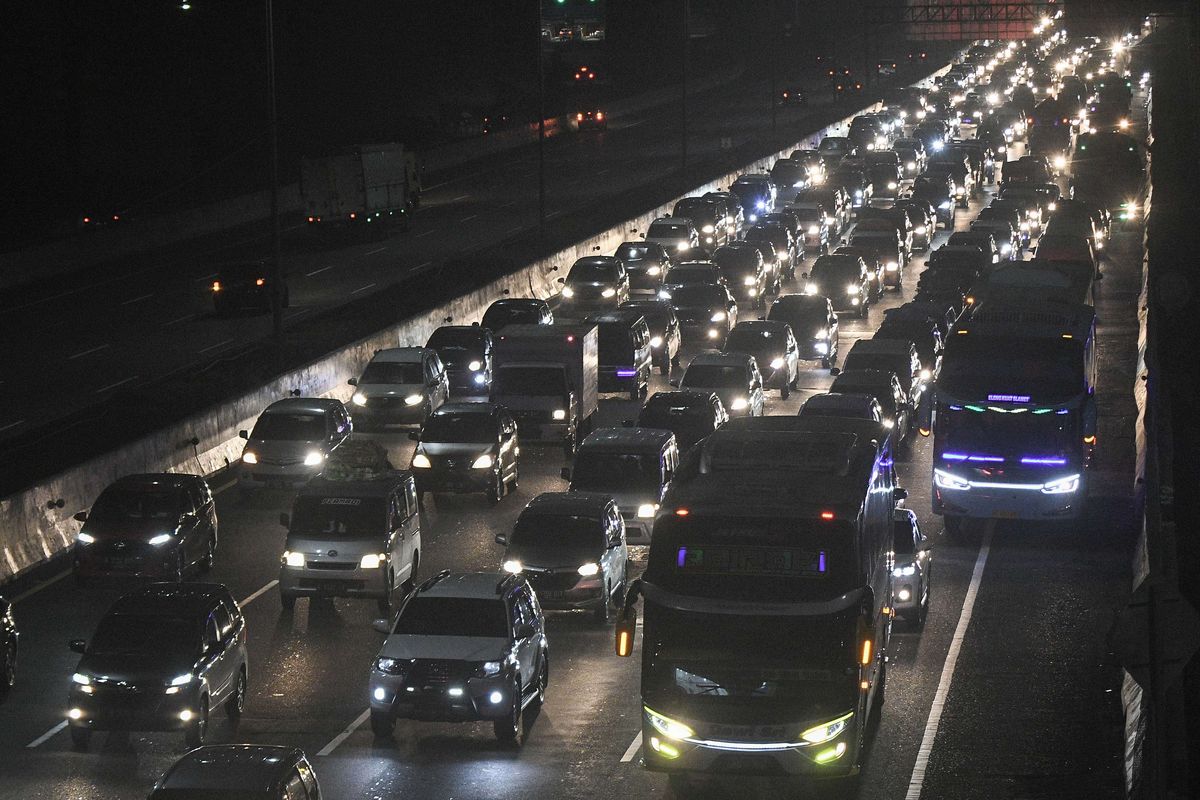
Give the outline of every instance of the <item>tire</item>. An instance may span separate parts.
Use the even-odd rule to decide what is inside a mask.
[[[786,383],[780,388],[780,396],[782,400],[787,400],[790,396],[791,391],[791,387]]]
[[[209,700],[207,696],[202,696],[200,701],[196,719],[185,731],[185,741],[188,747],[193,749],[203,745],[207,734],[209,710]]]
[[[563,448],[565,457],[569,459],[575,455],[576,441],[575,433],[573,430],[568,437],[564,439]]]
[[[236,720],[240,718],[244,710],[247,688],[247,680],[245,668],[239,670],[239,674],[233,694],[227,699],[224,705],[224,709],[227,716],[232,720]]]
[[[81,751],[86,751],[89,747],[93,733],[90,729],[80,726],[70,726],[70,736],[74,749]]]
[[[370,724],[373,735],[379,739],[387,739],[393,736],[395,721],[391,714],[372,709],[370,713]]]
[[[216,541],[215,537],[210,537],[207,544],[207,548],[205,556],[200,562],[199,569],[202,574],[207,574],[213,568],[215,561],[215,557]]]
[[[284,592],[280,592],[280,598],[281,606],[285,612],[291,612],[294,610],[297,598],[294,594]]]
[[[822,358],[820,363],[822,368],[827,370],[832,369],[834,364],[832,359],[828,357]]]
[[[513,697],[512,706],[508,715],[501,719],[497,719],[493,721],[494,734],[500,742],[514,746],[520,747],[522,738],[522,695],[519,681],[513,683],[511,690]]]
[[[531,703],[534,708],[540,708],[544,705],[548,683],[548,659],[544,654],[540,666],[536,685],[537,689],[535,697]]]

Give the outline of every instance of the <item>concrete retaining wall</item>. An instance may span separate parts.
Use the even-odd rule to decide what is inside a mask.
[[[262,408],[298,389],[304,396],[326,396],[348,401],[352,391],[345,381],[359,374],[377,348],[423,344],[431,332],[449,317],[459,324],[479,319],[489,303],[504,296],[549,298],[559,292],[556,280],[578,258],[598,252],[612,253],[632,229],[645,230],[651,221],[671,210],[673,202],[648,211],[432,310],[408,319],[324,357],[252,391],[114,451],[68,469],[37,486],[0,500],[0,584],[70,548],[80,524],[71,519],[75,512],[88,508],[98,494],[115,479],[131,473],[171,471],[210,474],[237,462],[244,444],[237,431],[251,428]],[[743,172],[768,170],[775,160],[798,148],[815,147],[823,136],[845,134],[853,114],[810,135],[783,150],[692,189],[690,195],[726,187]],[[924,85],[948,68],[944,68],[917,85]],[[190,442],[194,436],[200,442],[194,448]]]

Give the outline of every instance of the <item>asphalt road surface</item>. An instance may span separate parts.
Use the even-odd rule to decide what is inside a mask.
[[[1136,351],[1141,229],[1121,228],[1110,245],[1099,292],[1100,448],[1088,519],[1062,526],[1015,523],[988,524],[952,542],[930,511],[930,441],[918,439],[897,467],[913,508],[935,540],[931,613],[922,633],[896,632],[888,671],[887,698],[864,765],[858,798],[1121,798],[1120,672],[1106,653],[1105,635],[1127,591],[1135,521],[1131,502],[1134,416],[1131,392]],[[488,725],[399,722],[394,742],[375,742],[366,722],[366,673],[383,637],[370,627],[376,609],[372,601],[299,602],[293,615],[282,612],[274,584],[284,537],[277,514],[289,508],[291,495],[281,491],[244,495],[231,487],[218,493],[221,542],[211,579],[227,584],[244,606],[249,629],[250,693],[245,714],[237,727],[215,714],[209,740],[300,745],[313,759],[327,798],[551,799],[576,796],[671,797],[664,777],[640,768],[638,660],[613,657],[611,634],[583,615],[550,615],[549,633],[554,662],[547,702],[519,752],[497,744]],[[77,588],[67,574],[17,595],[16,613],[23,634],[19,683],[0,713],[0,798],[143,798],[154,781],[185,750],[181,734],[98,734],[89,753],[75,752],[63,727],[67,687],[77,657],[66,649],[68,640],[90,635],[103,611],[122,593],[119,586]],[[422,570],[497,570],[501,553],[492,536],[509,529],[526,501],[542,491],[563,489],[561,449],[526,447],[519,490],[492,509],[478,496],[439,497],[425,510]],[[829,374],[812,368],[788,402],[770,392],[767,413],[792,415],[807,396],[829,387]],[[844,319],[840,353],[879,324],[881,310],[906,299],[891,293],[864,320]],[[779,798],[780,786],[743,779],[713,791],[716,796]],[[617,425],[636,411],[629,400],[603,400],[600,422]],[[377,435],[397,464],[407,464],[413,446],[403,434]],[[330,270],[327,288],[353,286],[357,266]],[[957,216],[956,227],[965,229],[994,187]],[[906,271],[909,292],[925,259],[918,256]],[[639,573],[645,562],[645,549],[634,549]]]

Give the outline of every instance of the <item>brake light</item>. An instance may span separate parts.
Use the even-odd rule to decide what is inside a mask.
[[[820,514],[820,518],[823,520],[833,520],[835,515],[833,511],[822,511]]]
[[[262,278],[257,278],[255,282],[256,287],[257,286],[262,286],[265,284],[265,280]]]
[[[689,515],[690,511],[686,508],[679,508],[674,512],[678,516],[685,517]]]
[[[212,285],[212,291],[216,292],[221,290],[221,285],[220,281],[214,281]]]

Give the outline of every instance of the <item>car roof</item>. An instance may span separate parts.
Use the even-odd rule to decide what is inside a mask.
[[[647,401],[647,405],[652,403],[659,404],[667,404],[684,405],[692,407],[710,407],[715,393],[708,391],[681,389],[677,390],[658,392],[652,395]]]
[[[847,392],[826,392],[812,395],[804,402],[806,407],[810,402],[815,406],[830,408],[868,409],[878,402],[873,395]]]
[[[705,352],[696,355],[690,363],[689,367],[697,365],[705,365],[728,366],[734,365],[743,367],[753,360],[753,356],[740,353]]]
[[[168,771],[161,781],[161,787],[168,789],[223,790],[239,792],[269,792],[275,789],[297,762],[305,758],[304,752],[298,748],[272,745],[229,744],[204,746],[191,751],[179,759]]]
[[[597,429],[587,436],[580,445],[581,450],[615,453],[623,453],[652,450],[656,452],[667,446],[673,438],[673,432],[660,429],[630,427],[613,427]]]
[[[871,369],[855,369],[844,371],[834,379],[833,387],[849,385],[874,386],[890,385],[892,380],[896,377],[895,373],[889,370]]]
[[[429,348],[413,346],[409,347],[388,348],[377,351],[372,358],[371,361],[406,363],[419,363],[426,357],[434,352]]]
[[[430,597],[470,598],[477,599],[500,600],[504,595],[497,592],[497,587],[508,578],[502,573],[472,572],[470,573],[454,573],[433,579],[427,587],[419,590],[419,596]]]
[[[486,414],[490,415],[502,409],[500,405],[488,402],[469,402],[460,401],[456,402],[447,402],[432,412],[431,416],[435,416],[445,414],[460,414],[469,413]]]
[[[527,514],[544,515],[568,515],[600,518],[614,502],[610,495],[596,492],[572,491],[568,492],[545,492],[533,498],[521,512],[522,517]]]
[[[282,399],[271,403],[261,414],[285,413],[290,414],[304,414],[323,415],[328,412],[342,406],[341,401],[331,398],[300,397]]]
[[[206,612],[215,603],[230,596],[228,590],[223,584],[192,582],[179,583],[173,582],[160,582],[146,585],[121,597],[110,608],[107,614],[139,614],[149,612],[165,612],[177,616],[191,616]]]
[[[504,298],[495,301],[489,306],[489,310],[493,308],[522,308],[520,309],[533,308],[540,309],[549,305],[545,300],[533,298]]]
[[[852,346],[851,351],[857,350],[861,352],[892,355],[908,355],[914,347],[913,343],[909,340],[890,338],[870,339],[860,339]]]
[[[139,489],[148,490],[161,488],[182,489],[202,479],[201,476],[185,473],[146,473],[121,476],[109,486],[127,489]]]
[[[297,497],[324,497],[328,498],[345,497],[376,498],[385,497],[402,485],[411,474],[410,471],[393,469],[376,473],[377,477],[353,480],[336,480],[319,475],[311,479],[299,490]]]

